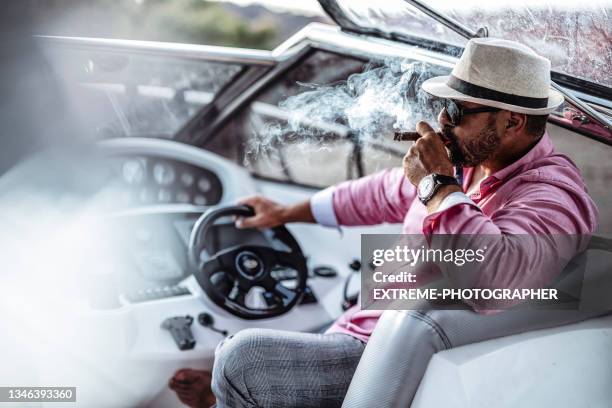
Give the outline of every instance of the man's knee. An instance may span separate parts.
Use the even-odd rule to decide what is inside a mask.
[[[257,361],[262,362],[261,350],[265,347],[267,339],[266,330],[258,329],[245,329],[221,342],[216,350],[212,376],[212,389],[219,402],[219,406],[239,405],[238,403],[248,406],[254,402],[249,399],[249,378],[253,377],[252,372]],[[234,401],[233,405],[228,402],[222,403],[226,401]]]

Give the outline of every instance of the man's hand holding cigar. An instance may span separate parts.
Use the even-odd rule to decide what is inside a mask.
[[[426,122],[422,121],[417,124],[416,131],[419,136],[403,158],[403,166],[405,175],[410,182],[418,188],[419,182],[426,176],[433,173],[454,177],[454,168],[449,156],[441,135],[435,132],[433,128]],[[442,200],[449,194],[456,191],[461,192],[462,188],[457,185],[446,185],[439,189],[427,204],[427,208],[429,213],[435,212]]]

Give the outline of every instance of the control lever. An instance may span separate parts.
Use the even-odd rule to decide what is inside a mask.
[[[193,322],[193,317],[189,315],[184,316],[176,316],[168,318],[161,323],[161,328],[169,331],[178,347],[181,351],[192,349],[195,347],[196,342],[190,327]]]
[[[225,336],[229,335],[227,330],[218,329],[214,327],[214,319],[212,315],[208,313],[204,312],[198,315],[198,321],[201,325],[210,329],[211,330],[221,334]]]

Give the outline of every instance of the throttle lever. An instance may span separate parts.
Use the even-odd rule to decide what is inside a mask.
[[[184,316],[176,316],[168,318],[161,323],[161,328],[169,331],[178,347],[181,351],[192,349],[195,347],[196,342],[190,327],[193,322],[193,317],[188,315]]]

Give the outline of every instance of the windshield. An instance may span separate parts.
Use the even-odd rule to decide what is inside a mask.
[[[518,41],[529,46],[552,61],[552,70],[600,84],[612,88],[612,75],[610,69],[612,65],[612,2],[604,0],[581,2],[574,0],[503,0],[495,2],[485,2],[478,0],[451,1],[447,0],[426,0],[428,5],[442,14],[475,31],[484,25],[489,31],[489,36]],[[388,33],[395,32],[423,36],[452,44],[463,45],[466,40],[425,15],[403,0],[390,0],[383,3],[358,0],[338,0],[338,4],[347,17],[357,25],[366,28],[377,28]]]
[[[242,71],[242,66],[237,64],[214,62],[200,60],[114,51],[96,51],[84,48],[54,47],[47,50],[50,62],[71,98],[82,121],[94,139],[122,137],[151,137],[172,138],[181,127],[198,112],[212,101],[217,93]]]
[[[338,0],[337,3],[341,10],[354,24],[367,29],[377,29],[387,33],[414,35],[463,47],[468,40],[428,16],[404,0],[388,0],[384,2],[372,2],[368,0]]]

